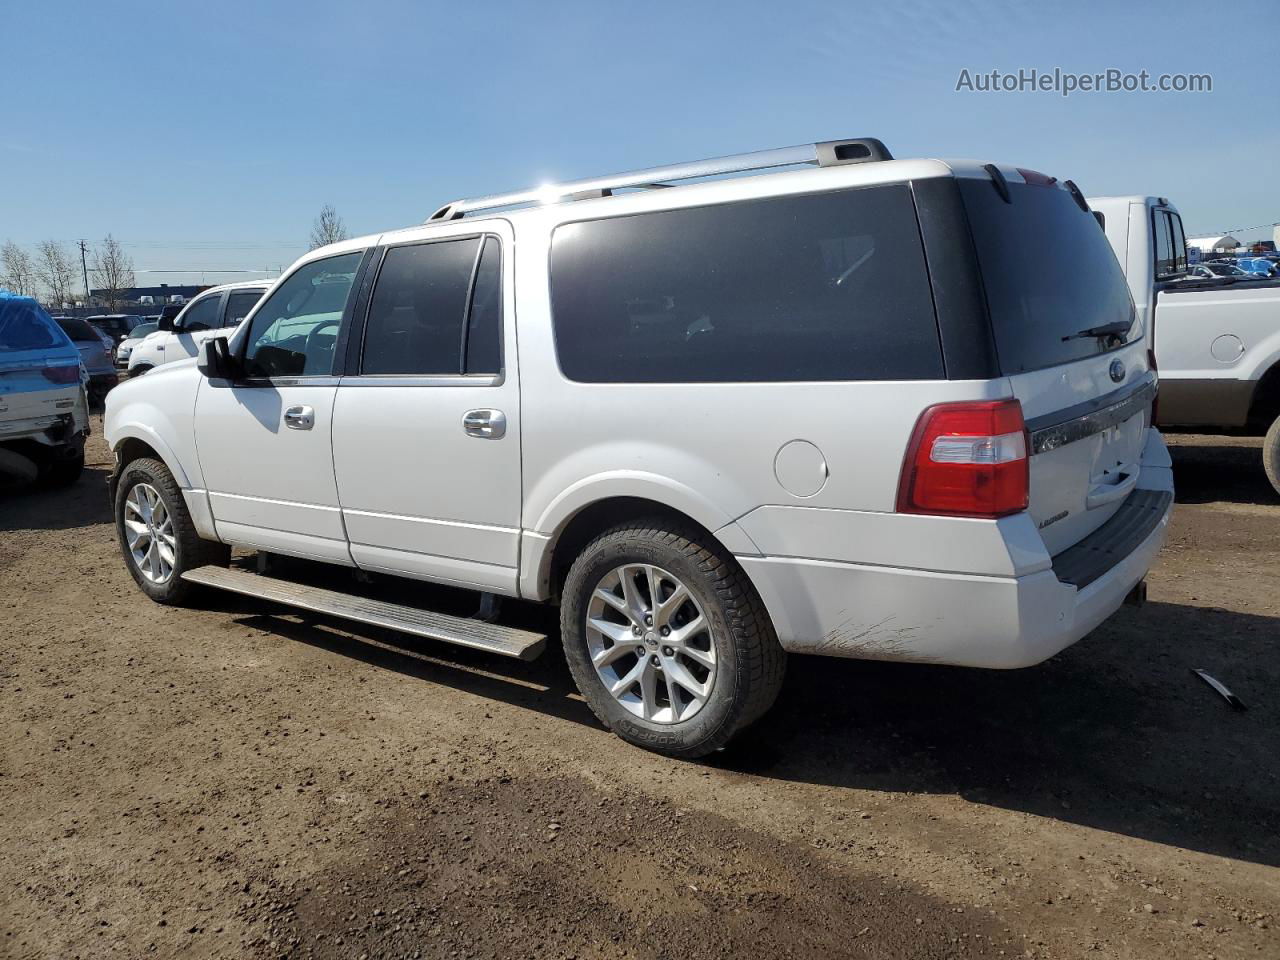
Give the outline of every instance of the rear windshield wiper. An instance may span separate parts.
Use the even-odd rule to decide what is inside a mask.
[[[1084,329],[1075,333],[1061,338],[1063,342],[1078,339],[1094,337],[1098,338],[1117,337],[1123,336],[1132,327],[1132,320],[1118,321]]]

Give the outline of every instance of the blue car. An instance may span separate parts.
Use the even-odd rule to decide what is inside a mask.
[[[1257,276],[1270,277],[1275,275],[1275,266],[1272,261],[1261,257],[1255,258],[1240,258],[1235,262],[1239,268],[1247,273]]]
[[[87,392],[88,375],[76,346],[35,300],[0,289],[0,488],[19,482],[40,480],[53,485],[71,484],[80,476],[84,462],[84,444],[89,432]]]

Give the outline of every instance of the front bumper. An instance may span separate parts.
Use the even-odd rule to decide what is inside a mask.
[[[790,652],[856,658],[921,662],[1002,669],[1025,667],[1042,662],[1088,634],[1120,608],[1128,594],[1144,579],[1165,540],[1172,507],[1172,474],[1162,440],[1153,430],[1154,440],[1144,457],[1141,481],[1131,497],[1157,503],[1140,530],[1123,529],[1134,520],[1119,513],[1097,532],[1112,551],[1105,563],[1088,568],[1060,554],[1053,566],[1018,576],[955,573],[891,566],[765,556],[738,556],[769,610],[783,648]]]

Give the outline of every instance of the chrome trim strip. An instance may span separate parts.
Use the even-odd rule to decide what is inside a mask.
[[[1119,399],[1112,399],[1114,394],[1103,397],[1084,406],[1093,408],[1081,413],[1040,427],[1045,418],[1038,418],[1028,423],[1032,456],[1050,451],[1096,434],[1124,422],[1152,404],[1158,392],[1158,383],[1153,375],[1135,389],[1127,388]],[[1076,407],[1062,413],[1072,414]],[[1061,413],[1050,416],[1059,417]]]
[[[492,387],[501,386],[505,379],[503,375],[483,374],[443,374],[441,375],[413,375],[395,376],[383,375],[351,376],[343,378],[341,386],[346,387]]]

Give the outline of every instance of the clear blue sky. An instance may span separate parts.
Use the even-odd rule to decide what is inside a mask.
[[[300,254],[320,206],[334,203],[353,235],[411,224],[451,198],[630,168],[842,136],[877,135],[899,156],[969,157],[1015,163],[1076,180],[1088,194],[1153,193],[1174,199],[1190,232],[1280,221],[1280,95],[1275,91],[1280,14],[1274,3],[1044,4],[862,3],[855,0],[716,3],[438,3],[373,0],[243,3],[4,2],[3,103],[0,113],[0,241],[116,237],[127,244],[139,270],[276,267]],[[1108,68],[1213,74],[1213,93],[986,94],[954,92],[959,72],[1056,67],[1080,73]]]

